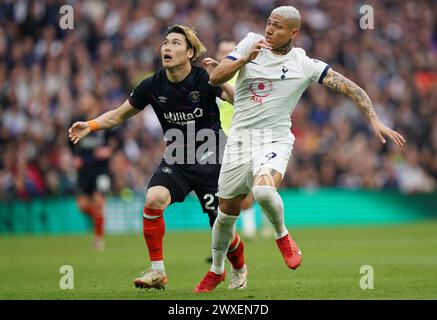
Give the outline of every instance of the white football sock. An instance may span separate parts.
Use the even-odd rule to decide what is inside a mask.
[[[284,221],[284,208],[282,199],[274,187],[270,186],[263,185],[261,186],[253,186],[253,192],[255,200],[259,203],[264,213],[273,226],[275,233],[275,239],[279,239],[287,235],[288,231],[285,226]]]
[[[225,267],[225,260],[228,249],[231,243],[235,236],[236,222],[239,216],[234,216],[226,214],[218,210],[218,214],[213,226],[212,231],[212,250],[213,262],[212,266],[210,270],[217,274],[223,274]]]

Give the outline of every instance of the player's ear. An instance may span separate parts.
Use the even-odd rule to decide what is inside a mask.
[[[293,28],[290,33],[290,40],[294,40],[297,35],[298,35],[299,29],[295,28]]]
[[[191,60],[194,56],[194,51],[191,47],[189,50],[188,48],[187,55],[188,53],[188,58]]]

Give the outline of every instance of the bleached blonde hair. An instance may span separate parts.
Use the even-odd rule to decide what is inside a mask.
[[[295,7],[291,6],[281,6],[272,10],[271,14],[279,15],[280,16],[285,18],[289,21],[291,26],[295,26],[300,29],[301,21],[301,17],[300,13]]]

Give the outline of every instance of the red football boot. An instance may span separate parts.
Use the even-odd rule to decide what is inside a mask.
[[[283,256],[285,262],[289,268],[294,270],[298,268],[300,266],[302,258],[300,249],[298,247],[289,234],[287,234],[287,235],[281,238],[276,240],[277,245]]]
[[[219,284],[225,280],[226,271],[225,270],[223,274],[219,275],[211,271],[209,271],[204,277],[201,281],[193,290],[193,292],[212,292]]]

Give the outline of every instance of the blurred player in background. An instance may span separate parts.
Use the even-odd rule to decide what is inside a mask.
[[[211,228],[217,216],[218,200],[216,195],[218,178],[221,165],[221,155],[220,148],[224,146],[226,138],[221,129],[218,107],[216,103],[216,96],[233,103],[234,90],[228,85],[214,87],[209,84],[209,74],[218,63],[214,60],[203,63],[207,70],[191,64],[206,51],[192,29],[177,24],[167,30],[161,48],[161,56],[163,68],[153,75],[140,82],[125,102],[118,108],[87,122],[76,122],[69,130],[70,139],[76,143],[89,133],[99,129],[107,129],[117,126],[142,110],[151,103],[165,134],[170,131],[182,134],[183,142],[177,139],[167,140],[168,146],[163,160],[148,183],[143,218],[143,231],[149,254],[151,265],[140,277],[134,280],[135,287],[163,289],[167,282],[163,254],[163,240],[165,229],[163,214],[166,207],[175,202],[182,202],[193,189],[199,199],[204,212],[208,214]],[[234,233],[234,240],[228,245],[227,256],[231,263],[231,289],[245,288],[247,281],[247,270],[244,260],[244,246],[238,235]],[[201,130],[205,130],[216,138],[213,152],[206,148],[202,153],[200,148],[203,142],[189,141],[191,128],[196,134]],[[183,149],[184,163],[168,163],[167,159],[173,155],[168,150]],[[195,154],[201,158],[193,157],[193,164],[184,161]],[[204,164],[200,162],[209,159],[215,160]]]
[[[363,111],[370,123],[376,136],[385,144],[385,135],[398,146],[404,146],[405,140],[401,135],[384,125],[375,113],[372,103],[364,90],[350,80],[333,70],[324,62],[309,58],[304,50],[293,46],[293,42],[299,31],[301,24],[300,12],[292,6],[283,6],[274,9],[268,19],[264,36],[250,32],[227,57],[212,72],[210,79],[211,85],[219,85],[226,82],[239,72],[235,90],[235,111],[226,147],[219,179],[218,193],[219,199],[219,211],[212,233],[213,261],[212,267],[193,291],[198,292],[211,292],[225,279],[224,264],[224,255],[230,242],[234,236],[236,221],[239,215],[244,198],[252,191],[256,200],[275,229],[276,242],[286,264],[291,269],[297,269],[301,263],[301,251],[291,237],[284,223],[284,208],[282,200],[277,190],[284,175],[294,142],[294,137],[290,130],[291,124],[290,116],[302,94],[311,83],[320,83],[336,91],[347,95]],[[232,154],[243,154],[247,156],[248,161],[231,162],[226,159],[232,159]],[[249,144],[243,140],[247,133],[251,134]],[[260,154],[252,151],[261,149],[266,152]]]
[[[77,204],[80,210],[90,216],[94,225],[94,243],[96,250],[100,251],[104,250],[104,222],[105,200],[105,193],[110,191],[111,182],[109,174],[109,159],[112,153],[112,149],[109,145],[110,132],[100,131],[93,132],[73,148],[74,162],[78,174],[77,179]],[[83,93],[79,99],[80,117],[87,118],[95,118],[98,114],[98,99],[91,93]]]

